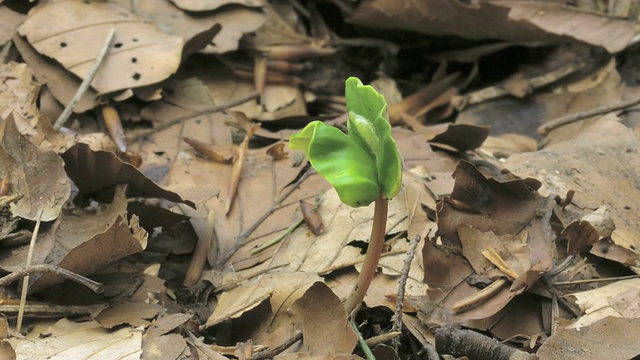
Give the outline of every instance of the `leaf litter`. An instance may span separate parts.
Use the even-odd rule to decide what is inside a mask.
[[[402,333],[396,342],[370,346],[378,358],[420,358],[426,352],[465,356],[448,335],[461,333],[463,343],[478,348],[491,339],[454,327],[483,331],[528,359],[638,357],[638,348],[619,339],[638,330],[638,295],[637,152],[637,84],[637,6],[544,3],[536,4],[496,1],[469,4],[428,1],[399,8],[393,1],[377,0],[358,4],[272,1],[63,1],[24,5],[0,4],[0,99],[1,141],[0,171],[0,266],[7,275],[0,307],[9,322],[0,323],[3,357],[24,359],[59,358],[174,359],[196,356],[204,358],[357,358],[365,356],[356,335],[371,340],[388,335],[402,310]],[[352,289],[366,251],[373,209],[346,207],[300,152],[287,149],[288,137],[316,118],[345,129],[344,79],[349,75],[363,78],[387,97],[394,137],[404,160],[403,190],[390,203],[385,244],[377,273],[358,313],[346,314],[342,303]],[[46,271],[29,276],[29,300],[20,311],[19,290],[9,284],[24,269],[28,257]],[[51,126],[86,78],[93,81],[59,132]],[[94,79],[89,71],[110,28],[117,32]],[[61,276],[56,266],[71,271],[75,281],[88,277],[100,283],[98,294]],[[403,268],[411,240],[419,238],[419,249],[406,274]],[[25,335],[13,331],[16,315],[27,319]],[[315,206],[313,228],[306,226],[310,211],[300,209],[301,202]],[[43,223],[31,251],[28,244],[38,217]],[[397,299],[399,283],[404,284],[404,298]]]

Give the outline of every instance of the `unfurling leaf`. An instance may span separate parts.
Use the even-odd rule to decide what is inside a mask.
[[[303,150],[314,168],[322,176],[334,187],[343,202],[354,207],[367,206],[381,194],[389,200],[399,192],[402,182],[402,161],[396,144],[391,135],[391,128],[386,116],[387,101],[370,86],[363,85],[359,79],[352,77],[347,79],[345,92],[348,112],[348,135],[337,129],[318,121],[311,122],[299,133],[291,136],[289,148]]]

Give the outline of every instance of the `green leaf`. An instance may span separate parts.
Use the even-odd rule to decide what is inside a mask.
[[[346,80],[345,91],[348,113],[348,121],[347,125],[350,137],[371,153],[376,161],[378,183],[383,196],[388,199],[392,198],[401,190],[402,180],[402,160],[396,144],[391,135],[391,127],[386,117],[387,104],[383,96],[378,93],[373,87],[364,84],[357,78],[351,77]]]
[[[381,193],[387,199],[394,197],[400,190],[402,183],[402,160],[396,144],[391,135],[391,128],[386,116],[386,100],[370,86],[363,85],[359,79],[353,77],[346,80],[345,90],[348,112],[348,136],[335,128],[318,121],[311,122],[301,132],[290,137],[290,148],[303,150],[314,168],[322,176],[334,187],[343,202],[354,207],[370,205]]]
[[[353,207],[366,206],[375,200],[379,193],[379,187],[377,183],[376,165],[372,156],[340,130],[319,121],[312,121],[300,133],[291,135],[289,148],[303,150],[314,168],[322,176],[335,188],[342,202]]]

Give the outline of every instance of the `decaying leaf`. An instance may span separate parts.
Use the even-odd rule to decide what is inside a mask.
[[[10,187],[10,194],[23,196],[16,203],[12,203],[12,215],[36,221],[41,216],[41,221],[51,221],[58,217],[64,204],[68,200],[70,192],[70,181],[64,171],[64,163],[57,154],[50,150],[43,150],[38,148],[19,132],[11,114],[5,122],[4,136],[2,140],[0,151],[0,174],[9,175],[11,180]]]
[[[515,155],[508,159],[506,167],[520,176],[530,176],[538,178],[544,186],[540,191],[549,194],[564,195],[569,190],[576,190],[572,203],[577,206],[567,206],[560,216],[568,220],[563,226],[568,226],[571,220],[582,218],[585,214],[579,209],[596,209],[605,203],[615,227],[610,237],[600,238],[590,250],[593,254],[631,266],[640,266],[640,244],[638,216],[632,215],[639,212],[636,206],[640,197],[640,193],[634,184],[637,175],[628,169],[636,169],[638,146],[636,132],[617,122],[615,116],[603,118],[577,135],[575,139],[554,145],[534,153]]]
[[[59,266],[76,273],[84,275],[90,275],[110,264],[128,255],[142,251],[146,247],[148,233],[139,227],[137,217],[133,216],[128,223],[126,209],[127,204],[124,186],[118,186],[112,203],[99,212],[86,212],[81,215],[77,215],[72,212],[64,212],[53,226],[36,244],[34,251],[34,263],[46,263]],[[1,267],[8,271],[16,270],[25,264],[28,250],[26,246],[5,253],[0,263]],[[40,276],[31,276],[33,283],[30,288],[33,293],[52,285],[63,282],[64,278],[52,273],[45,273]]]

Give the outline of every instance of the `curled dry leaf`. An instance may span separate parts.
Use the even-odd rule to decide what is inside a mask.
[[[163,198],[178,203],[183,203],[195,208],[194,202],[183,199],[176,193],[162,189],[133,166],[120,160],[113,153],[105,151],[92,151],[87,144],[78,143],[67,150],[62,156],[65,162],[65,171],[78,187],[81,193],[90,196],[104,196],[108,198],[115,185],[122,184],[129,184],[128,197],[152,197]]]
[[[100,93],[107,93],[157,83],[164,80],[176,71],[180,63],[183,44],[182,38],[165,34],[157,27],[143,18],[116,4],[109,2],[62,1],[40,4],[32,9],[18,30],[38,52],[54,59],[63,65],[66,69],[82,79],[86,77],[103,43],[95,39],[105,39],[111,28],[116,28],[116,34],[108,54],[91,85]]]
[[[228,164],[232,163],[237,155],[237,150],[233,146],[227,145],[211,145],[205,144],[197,140],[186,137],[183,137],[183,140],[191,146],[195,150],[200,154],[213,161],[221,163]]]

